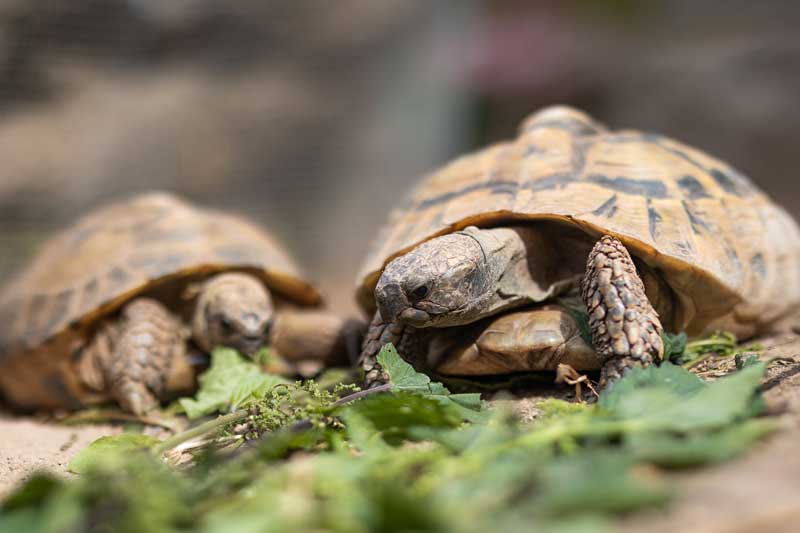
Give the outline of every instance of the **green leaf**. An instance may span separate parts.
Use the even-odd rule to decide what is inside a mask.
[[[218,412],[224,413],[232,411],[262,396],[274,386],[289,383],[289,381],[274,375],[263,373],[257,364],[243,358],[234,350],[226,348],[217,348],[212,354],[211,366],[199,379],[200,386],[195,398],[183,398],[179,400],[188,417],[192,419]]]
[[[69,463],[68,470],[73,473],[81,474],[100,464],[108,464],[124,461],[126,455],[132,452],[146,450],[159,443],[158,439],[145,435],[133,433],[122,433],[121,435],[101,437],[77,453]]]
[[[636,368],[600,397],[599,406],[615,418],[633,421],[639,430],[643,428],[650,430],[669,430],[683,432],[699,429],[710,429],[722,427],[739,419],[752,416],[758,387],[765,370],[764,364],[757,364],[709,384],[704,382],[687,370],[665,362],[660,367]]]
[[[754,419],[744,421],[713,432],[694,432],[687,435],[677,435],[666,432],[656,432],[634,433],[626,438],[625,446],[633,457],[665,467],[678,468],[694,467],[710,463],[715,463],[733,458],[750,448],[753,444],[776,430],[778,426],[776,421],[768,419]]]
[[[391,444],[400,444],[404,440],[413,438],[410,430],[415,427],[440,428],[455,428],[463,422],[462,411],[455,402],[444,402],[437,398],[408,392],[402,392],[394,394],[385,394],[373,396],[356,403],[348,407],[345,412],[345,420],[367,421],[373,430],[381,432],[385,441]],[[348,432],[354,431],[348,426]],[[349,417],[353,413],[355,418]]]
[[[671,496],[670,479],[648,465],[686,467],[724,460],[742,452],[777,426],[773,420],[753,417],[762,406],[758,392],[765,364],[752,364],[731,375],[708,384],[674,364],[632,371],[602,396],[598,405],[583,405],[548,399],[536,404],[542,415],[523,425],[506,409],[485,410],[478,394],[453,395],[445,386],[413,371],[390,347],[380,354],[395,389],[389,393],[369,395],[346,405],[336,405],[338,393],[323,390],[313,381],[272,388],[243,414],[231,415],[231,427],[209,437],[208,460],[174,469],[152,453],[142,452],[157,442],[132,433],[96,442],[74,459],[81,476],[64,482],[38,477],[0,506],[0,530],[47,532],[71,530],[248,532],[257,531],[598,531],[619,515],[661,504]],[[230,404],[250,401],[253,374],[248,372],[228,391]],[[265,428],[256,449],[242,444],[260,423]],[[491,418],[480,424],[463,422],[470,416]],[[241,368],[239,359],[226,362],[233,368]]]
[[[684,364],[688,364],[708,354],[715,353],[721,356],[730,356],[735,354],[737,343],[736,337],[733,333],[727,332],[716,332],[706,338],[692,341],[687,344],[684,354],[681,360],[675,361]]]
[[[416,372],[412,366],[401,358],[394,346],[390,343],[385,345],[380,351],[377,357],[378,362],[384,370],[389,375],[392,385],[392,390],[425,393],[431,393],[430,385],[431,381],[427,375]]]
[[[402,359],[392,344],[387,344],[380,351],[377,358],[380,365],[389,376],[393,392],[407,392],[421,394],[447,406],[456,407],[464,420],[472,422],[485,422],[488,418],[485,404],[478,393],[452,394],[443,384],[431,381],[427,375],[418,372],[408,363]]]
[[[537,505],[540,511],[550,516],[575,515],[586,513],[619,513],[641,508],[662,504],[668,500],[670,493],[666,486],[657,479],[634,476],[632,469],[634,462],[623,454],[603,452],[591,452],[555,460],[546,467],[540,482],[543,492]]]
[[[679,364],[684,362],[684,354],[686,350],[688,338],[685,333],[673,334],[662,332],[662,339],[664,347],[664,351],[663,356],[665,361],[669,361],[674,363]]]
[[[362,451],[368,451],[373,452],[382,451],[387,445],[382,436],[377,429],[372,423],[368,412],[364,413],[364,409],[355,409],[351,407],[344,411],[342,417],[345,423],[347,434],[352,445]]]
[[[734,359],[737,370],[741,370],[747,367],[755,365],[759,363],[759,359],[758,355],[754,354],[736,354]]]
[[[541,411],[541,415],[539,415],[538,419],[548,419],[577,414],[587,414],[591,407],[589,404],[583,403],[569,402],[562,400],[551,398],[547,398],[536,404],[536,408]]]
[[[39,506],[64,486],[64,482],[50,474],[41,472],[35,474],[20,487],[8,496],[0,508],[4,512],[26,507],[31,506]]]

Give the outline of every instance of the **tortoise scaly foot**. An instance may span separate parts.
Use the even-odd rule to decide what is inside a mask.
[[[650,365],[661,361],[663,356],[662,328],[658,315],[646,296],[644,287],[629,253],[619,240],[610,236],[604,236],[597,242],[589,255],[586,271],[581,283],[581,293],[589,314],[589,324],[592,332],[594,346],[599,355],[606,361],[601,371],[600,388],[606,388],[624,375],[633,367]]]
[[[382,347],[388,343],[396,344],[402,333],[403,325],[396,322],[384,322],[380,312],[376,312],[364,338],[359,363],[364,372],[365,388],[373,388],[388,383],[389,377],[377,360],[378,355]]]
[[[385,323],[379,312],[377,312],[364,339],[360,360],[361,366],[365,373],[365,384],[368,389],[388,383],[390,378],[377,360],[378,353],[388,342],[394,345],[399,355],[419,372],[429,371],[428,357],[430,342],[436,328],[416,328],[397,322]]]
[[[135,300],[126,306],[122,313],[119,334],[114,347],[105,360],[106,379],[111,395],[116,399],[122,408],[140,416],[159,405],[159,400],[166,397],[168,390],[172,388],[169,382],[174,360],[184,358],[186,333],[182,331],[180,323],[169,313],[165,307],[156,301],[142,298]]]

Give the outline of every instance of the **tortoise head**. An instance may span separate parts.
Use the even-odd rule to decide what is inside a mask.
[[[267,343],[274,314],[274,309],[270,295],[263,283],[251,275],[239,273],[225,273],[213,277],[206,281],[201,288],[195,308],[192,326],[193,339],[203,349],[209,351],[216,347],[223,346],[233,348],[251,357]]]
[[[378,308],[384,321],[397,321],[416,327],[439,327],[465,324],[483,316],[487,301],[495,291],[495,276],[480,242],[468,231],[441,236],[428,241],[389,263],[384,270],[375,289],[375,296]]]

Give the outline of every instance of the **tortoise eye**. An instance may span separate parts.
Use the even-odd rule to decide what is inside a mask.
[[[227,336],[233,333],[235,328],[232,322],[226,318],[222,317],[224,318],[220,318],[220,323],[221,329],[223,334]]]
[[[421,299],[427,296],[429,292],[429,288],[425,285],[421,285],[413,290],[410,295],[415,299]]]

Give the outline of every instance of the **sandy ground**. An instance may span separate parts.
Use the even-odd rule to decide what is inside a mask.
[[[121,428],[108,425],[97,425],[74,427],[45,423],[29,418],[20,418],[5,414],[0,416],[0,498],[18,483],[34,472],[40,470],[47,470],[67,475],[67,464],[75,453],[99,437],[120,432]]]
[[[767,349],[763,358],[785,357],[784,363],[771,366],[764,387],[768,408],[779,415],[781,430],[741,458],[712,468],[668,474],[676,484],[678,496],[675,502],[665,510],[637,514],[622,521],[620,525],[623,532],[666,533],[687,528],[694,533],[800,532],[800,335],[785,335],[763,341]],[[62,426],[26,418],[16,418],[6,414],[0,417],[0,497],[36,470],[45,469],[67,476],[66,466],[76,452],[100,436],[117,433],[123,429],[119,426],[97,425],[77,427]],[[729,371],[732,361],[711,361],[702,372],[707,378]]]

